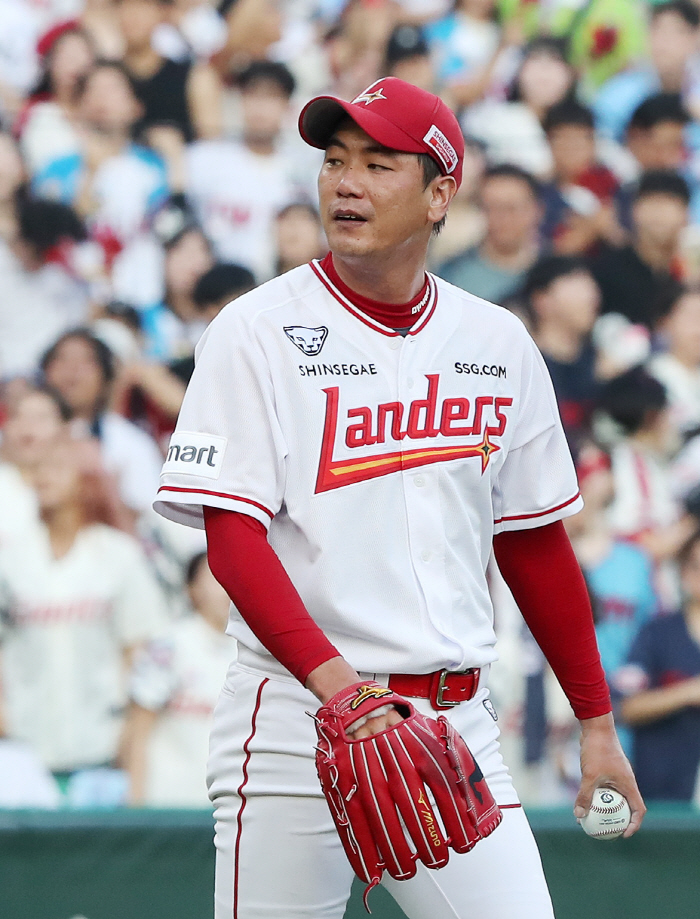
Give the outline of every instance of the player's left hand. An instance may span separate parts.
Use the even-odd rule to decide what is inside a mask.
[[[595,788],[605,786],[615,789],[627,799],[631,812],[631,822],[623,835],[628,838],[639,829],[646,809],[630,764],[621,747],[615,729],[612,714],[602,716],[581,721],[581,763],[582,777],[579,792],[575,802],[574,815],[578,818],[582,818],[588,813]]]

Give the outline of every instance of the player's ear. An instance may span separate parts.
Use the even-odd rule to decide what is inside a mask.
[[[428,219],[434,224],[439,222],[446,215],[449,205],[457,190],[456,180],[451,176],[438,176],[432,181],[428,187],[428,191],[430,196],[429,200]]]

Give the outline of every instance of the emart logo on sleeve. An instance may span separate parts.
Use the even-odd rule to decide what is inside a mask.
[[[161,473],[189,474],[214,479],[219,477],[227,444],[227,438],[184,431],[176,431],[171,438],[166,459]]]

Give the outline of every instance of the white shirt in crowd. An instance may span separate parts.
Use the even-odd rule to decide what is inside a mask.
[[[17,535],[30,527],[38,527],[38,504],[35,491],[26,483],[17,467],[11,463],[1,462],[0,470],[0,551],[12,541],[17,539]]]
[[[29,742],[51,770],[68,770],[109,762],[116,754],[127,695],[123,651],[159,635],[168,621],[164,600],[137,542],[126,534],[101,524],[82,529],[68,553],[58,560],[53,556],[46,528],[40,526],[0,549],[0,605],[4,614],[2,620],[2,695],[9,736]]]
[[[206,784],[206,765],[211,716],[229,665],[236,655],[236,643],[230,637],[216,630],[200,615],[192,614],[177,622],[170,628],[167,637],[152,642],[138,654],[133,670],[130,689],[133,700],[142,707],[160,713],[149,741],[144,803],[150,806],[171,807],[204,807],[209,805]]]
[[[140,514],[149,510],[158,486],[162,458],[157,445],[152,437],[132,422],[115,412],[106,412],[99,418],[99,438],[105,470],[115,476],[120,498],[130,509]],[[76,433],[85,435],[82,424],[77,427]]]
[[[0,300],[0,379],[20,375],[30,375],[34,372],[43,353],[65,330],[85,323],[88,313],[88,287],[73,278],[59,265],[47,264],[35,271],[27,271],[4,242],[0,240],[0,289],[2,293]]]
[[[270,278],[274,273],[275,249],[273,227],[276,213],[297,197],[294,183],[289,176],[286,157],[279,153],[268,156],[257,155],[240,142],[220,140],[194,143],[187,151],[187,187],[188,195],[207,236],[211,239],[221,260],[236,262],[249,268],[259,282]]]
[[[700,426],[700,368],[692,369],[682,363],[672,354],[667,352],[655,356],[649,363],[649,370],[665,387],[669,398],[672,420],[675,428],[681,431],[688,431]]]

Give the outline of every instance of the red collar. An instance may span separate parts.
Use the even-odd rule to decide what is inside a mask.
[[[396,330],[401,330],[410,328],[416,324],[430,306],[434,303],[434,299],[431,295],[432,291],[432,286],[427,275],[421,289],[417,295],[407,303],[401,304],[392,304],[374,300],[363,296],[354,291],[345,284],[339,276],[333,263],[332,255],[330,251],[319,264],[328,278],[341,294],[353,305],[372,319],[384,326]]]

